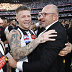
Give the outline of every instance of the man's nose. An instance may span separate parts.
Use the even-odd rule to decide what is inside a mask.
[[[25,20],[29,20],[29,16],[28,18],[26,15]]]

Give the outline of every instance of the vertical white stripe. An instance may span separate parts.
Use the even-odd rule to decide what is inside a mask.
[[[0,43],[0,50],[4,56],[4,52],[2,47]]]
[[[0,72],[3,72],[3,69],[1,67]]]

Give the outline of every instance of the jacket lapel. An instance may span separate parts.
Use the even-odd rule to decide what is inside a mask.
[[[59,23],[60,25],[59,21],[55,23],[46,30],[46,31],[50,30],[55,29],[55,28]]]

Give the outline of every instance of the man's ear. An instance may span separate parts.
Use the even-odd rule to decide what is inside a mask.
[[[56,21],[58,17],[56,14],[54,15],[53,16],[53,21]]]
[[[18,17],[16,17],[17,22],[18,21]]]

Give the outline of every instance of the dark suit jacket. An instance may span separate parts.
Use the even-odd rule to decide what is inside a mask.
[[[47,31],[50,30],[55,29],[57,32],[57,37],[53,37],[56,38],[56,41],[48,41],[39,45],[29,56],[29,62],[28,63],[24,62],[23,65],[23,71],[26,72],[63,72],[61,71],[62,63],[62,57],[58,56],[58,52],[59,53],[61,49],[65,47],[65,43],[67,42],[67,35],[64,27],[58,22],[55,23],[55,24],[50,27]]]

